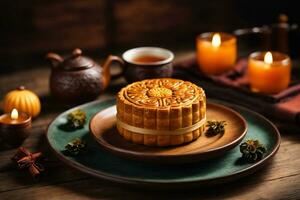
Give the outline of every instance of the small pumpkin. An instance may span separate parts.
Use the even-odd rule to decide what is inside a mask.
[[[16,108],[18,111],[26,113],[31,116],[35,117],[40,113],[41,109],[41,104],[39,99],[37,95],[31,91],[26,89],[25,88],[24,86],[20,86],[18,89],[11,91],[5,96],[3,104],[3,109],[5,113],[7,113],[11,112],[13,108]]]

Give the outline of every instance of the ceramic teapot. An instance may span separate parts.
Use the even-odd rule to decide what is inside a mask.
[[[265,25],[260,27],[256,27],[240,29],[234,30],[234,34],[239,37],[244,36],[256,35],[260,36],[261,40],[261,48],[264,50],[271,50],[289,54],[293,58],[300,58],[300,49],[298,44],[300,40],[300,30],[298,24],[288,22],[288,16],[284,14],[280,14],[278,18],[278,22],[270,25]]]
[[[98,97],[105,90],[109,83],[111,78],[110,70],[110,66],[113,61],[116,61],[123,64],[123,60],[116,56],[110,55],[106,60],[102,67],[90,58],[82,55],[82,51],[77,48],[73,50],[72,54],[64,59],[63,57],[57,54],[53,53],[48,53],[46,56],[47,59],[51,61],[52,68],[50,78],[50,89],[53,96],[58,100],[64,102],[74,103],[78,103],[92,100]]]

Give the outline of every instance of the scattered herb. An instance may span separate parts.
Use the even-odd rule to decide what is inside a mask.
[[[85,112],[81,111],[83,110],[77,109],[79,110],[76,110],[68,114],[67,118],[68,120],[68,124],[73,128],[82,128],[84,125],[86,121],[86,116]]]
[[[226,122],[224,121],[207,121],[207,123],[206,127],[208,127],[207,132],[206,130],[206,135],[209,136],[214,136],[218,134],[223,134],[225,132],[225,128]]]
[[[65,147],[66,153],[71,154],[69,155],[75,156],[81,153],[81,152],[86,150],[86,142],[85,142],[79,138],[77,138],[68,143]]]
[[[243,142],[240,146],[240,151],[242,154],[242,158],[249,162],[254,162],[263,158],[265,153],[266,153],[266,148],[257,140],[250,139],[245,142]]]

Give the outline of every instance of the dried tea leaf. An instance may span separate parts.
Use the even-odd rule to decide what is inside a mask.
[[[74,156],[75,156],[86,150],[87,145],[85,141],[84,141],[79,138],[75,138],[75,139],[68,143],[65,147],[66,152],[71,155]]]
[[[224,121],[207,121],[207,123],[206,127],[208,127],[207,132],[206,130],[206,135],[210,137],[210,136],[214,136],[218,134],[223,134],[225,131],[226,122]]]

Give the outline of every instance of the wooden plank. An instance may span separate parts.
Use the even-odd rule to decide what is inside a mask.
[[[262,182],[271,181],[287,177],[295,176],[300,175],[300,159],[298,155],[300,154],[299,145],[292,137],[291,140],[283,140],[281,147],[278,153],[275,157],[272,163],[265,169],[255,175],[263,174],[260,180]],[[46,175],[45,180],[40,183],[44,185],[44,181],[51,181],[51,177],[61,183],[65,182],[69,182],[74,177],[75,179],[82,178],[82,176],[77,176],[77,172],[75,172],[68,174],[69,169],[67,168],[55,158],[55,156],[49,150],[44,137],[43,132],[44,130],[39,127],[37,127],[33,134],[25,141],[24,146],[29,147],[43,151],[49,158],[55,164],[49,170],[49,174]],[[20,172],[13,168],[10,159],[16,150],[15,149],[0,153],[0,160],[2,161],[0,165],[0,182],[6,182],[0,186],[0,191],[15,190],[24,187],[29,187],[32,183],[31,178],[27,175]],[[18,182],[13,179],[9,179],[9,177],[21,177],[25,179],[23,182]]]
[[[68,106],[59,106],[49,98],[48,79],[50,72],[50,68],[44,68],[27,70],[7,75],[0,76],[0,98],[5,93],[20,84],[24,84],[32,89],[41,96],[43,103],[43,112],[38,118],[34,120],[32,133],[26,140],[23,145],[30,148],[43,151],[52,162],[49,168],[48,174],[42,178],[40,182],[34,182],[28,174],[20,172],[14,168],[10,160],[16,149],[0,151],[0,199],[39,199],[43,196],[43,199],[110,199],[114,198],[121,199],[171,199],[169,198],[178,199],[199,199],[200,197],[206,199],[300,199],[300,149],[299,145],[300,139],[298,132],[285,130],[282,134],[282,144],[272,163],[263,169],[251,176],[246,177],[238,181],[206,189],[197,188],[191,192],[173,191],[164,191],[156,192],[137,189],[128,189],[123,185],[115,186],[101,180],[96,180],[69,168],[60,162],[51,152],[48,147],[44,136],[46,128],[50,121],[59,113],[67,109]],[[101,96],[102,99],[111,98],[124,82],[124,80],[119,80],[114,82],[105,95]],[[176,52],[177,60],[186,57],[185,53],[181,54]],[[189,56],[194,55],[191,52]]]
[[[49,94],[48,84],[48,80],[50,75],[50,66],[43,66],[45,67],[35,68],[37,69],[24,70],[8,74],[4,74],[0,76],[0,99],[2,99],[6,93],[12,90],[17,88],[21,85],[22,85],[31,90],[41,97]]]
[[[49,95],[49,89],[48,84],[51,71],[50,66],[51,65],[41,65],[43,66],[38,66],[38,68],[22,70],[15,72],[4,74],[0,74],[0,99],[2,99],[5,94],[9,91],[16,88],[21,85],[23,85],[37,93],[40,96],[45,96]],[[176,60],[179,61],[194,56],[194,51],[188,50],[183,50],[181,49],[180,51],[176,49]],[[101,61],[99,61],[100,57],[95,57],[96,61],[100,63],[103,63],[103,57]],[[44,60],[44,57],[39,58]],[[119,52],[120,55],[123,52]],[[102,56],[106,56],[106,55],[103,54]],[[174,52],[174,49],[170,49],[173,50]]]
[[[0,185],[0,198],[1,196],[1,192],[9,191],[18,190],[26,188],[29,188],[33,186],[45,186],[58,184],[73,181],[83,180],[86,179],[90,179],[89,175],[83,174],[61,164],[61,163],[57,162],[58,163],[51,163],[52,167],[49,168],[47,172],[43,175],[39,181],[34,180],[30,175],[29,173],[18,170],[14,170],[8,171],[4,173],[0,173],[0,183],[4,183]]]
[[[156,192],[139,189],[127,189],[123,187],[117,187],[95,179],[87,179],[55,184],[56,185],[40,186],[33,186],[29,188],[26,188],[15,191],[8,191],[0,193],[1,195],[1,199],[14,199],[22,197],[22,199],[38,199],[42,197],[45,199],[63,198],[64,199],[199,199],[200,196],[203,199],[252,199],[270,199],[274,200],[279,199],[300,199],[300,183],[299,181],[300,175],[296,175],[265,182],[261,182],[260,176],[240,180],[238,185],[231,183],[214,187],[210,189],[205,189],[198,188],[188,192],[183,192],[182,190],[172,191],[169,190]]]
[[[0,52],[2,61],[6,66],[13,66],[16,68],[23,68],[22,64],[31,62],[38,56],[45,53],[50,50],[68,50],[79,47],[84,49],[88,49],[95,52],[105,48],[107,44],[106,37],[107,25],[105,19],[105,7],[106,1],[91,0],[81,1],[61,1],[55,0],[53,1],[31,1],[24,3],[21,1],[13,1],[9,3],[1,3],[2,7],[5,8],[0,16],[4,19],[2,23],[4,27],[3,32],[0,33],[2,43],[4,43],[4,48],[0,48]]]
[[[162,45],[163,44],[193,44],[196,36],[197,35],[204,32],[215,31],[231,31],[234,27],[233,23],[237,23],[240,19],[237,19],[232,10],[232,6],[226,0],[222,3],[214,1],[207,1],[204,3],[200,1],[187,0],[185,1],[175,0],[171,1],[165,0],[141,0],[137,1],[129,0],[125,0],[121,1],[116,1],[115,8],[115,20],[117,24],[116,33],[116,43],[120,45],[126,45],[130,46],[156,44]],[[211,14],[212,10],[214,14]]]

